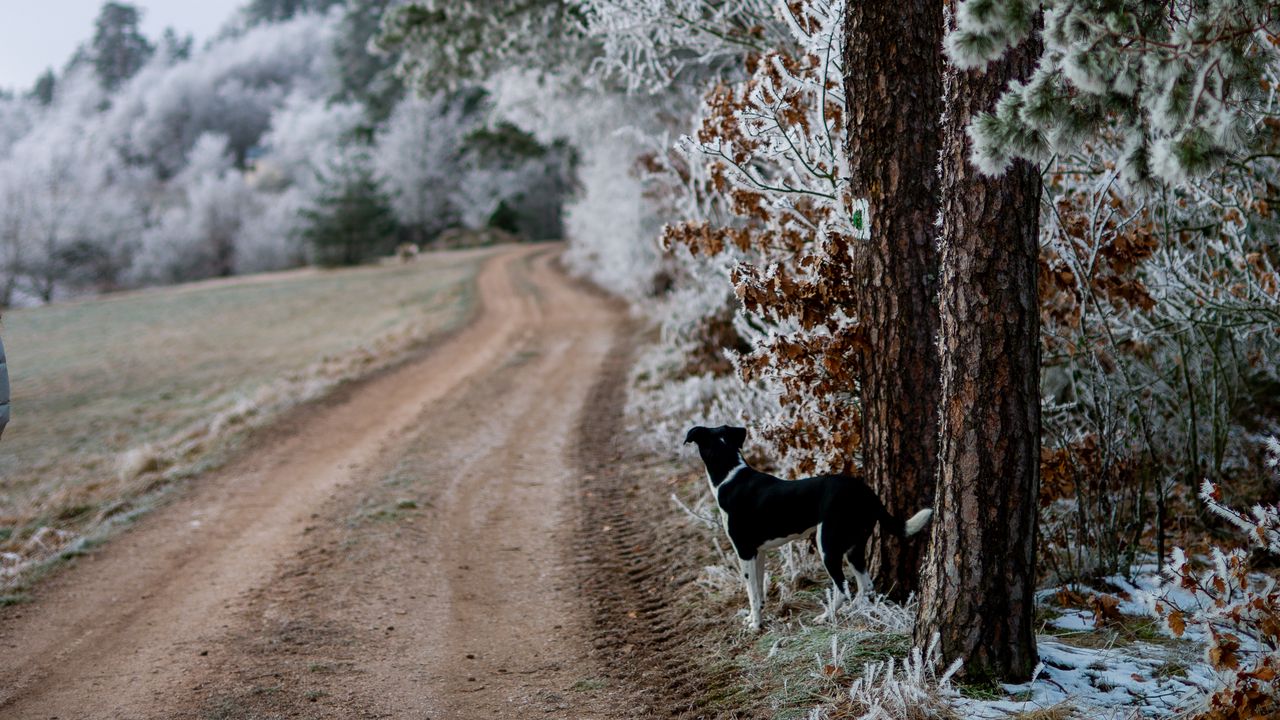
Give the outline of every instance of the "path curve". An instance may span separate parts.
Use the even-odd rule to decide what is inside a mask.
[[[304,717],[518,717],[533,707],[547,713],[572,707],[575,718],[626,715],[596,678],[573,570],[565,561],[577,492],[573,442],[585,402],[625,324],[619,307],[567,279],[554,267],[555,248],[522,246],[500,251],[477,277],[478,309],[473,322],[422,356],[290,419],[288,428],[183,493],[179,498],[45,584],[34,600],[0,619],[0,718],[89,718],[247,717],[264,708]],[[386,524],[356,522],[351,519],[400,490],[389,478],[404,471],[423,499]]]

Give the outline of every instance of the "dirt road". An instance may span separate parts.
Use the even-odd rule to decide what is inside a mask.
[[[574,506],[580,499],[580,430],[609,358],[629,337],[619,308],[564,278],[553,266],[555,249],[522,247],[503,251],[478,276],[478,314],[468,326],[413,361],[349,388],[333,400],[296,413],[225,469],[199,480],[167,506],[46,583],[31,603],[11,608],[0,621],[0,718],[341,717],[450,718],[522,717],[530,712],[580,718],[632,716],[624,690],[608,679],[590,654],[592,630],[574,564]]]

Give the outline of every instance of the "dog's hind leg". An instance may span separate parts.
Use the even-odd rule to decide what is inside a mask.
[[[758,550],[753,558],[740,560],[742,568],[749,601],[749,612],[748,623],[753,630],[759,630],[761,626],[762,596],[762,569],[761,556]]]
[[[854,599],[855,603],[859,602],[873,591],[870,577],[866,569],[866,546],[869,536],[858,539],[848,551],[847,555],[854,570],[854,575],[857,585],[857,594]]]
[[[815,619],[819,622],[833,621],[838,610],[849,595],[848,584],[843,571],[843,557],[848,544],[838,531],[824,531],[824,523],[817,525],[817,543],[822,562],[833,583],[833,589],[830,599],[830,603],[825,612]]]

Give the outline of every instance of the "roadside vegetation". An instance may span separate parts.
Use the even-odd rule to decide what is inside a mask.
[[[8,594],[14,593],[28,571],[94,537],[106,527],[148,508],[170,483],[208,470],[253,428],[261,427],[297,405],[318,399],[339,384],[386,366],[435,336],[459,326],[471,312],[471,284],[486,250],[425,255],[412,262],[336,271],[305,270],[203,283],[10,312],[3,319],[18,412],[4,437],[5,452],[0,455],[0,571]]]

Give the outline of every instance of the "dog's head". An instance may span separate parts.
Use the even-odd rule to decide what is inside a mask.
[[[743,448],[746,436],[746,429],[741,427],[726,426],[711,428],[696,426],[691,428],[686,435],[685,444],[694,443],[704,452],[713,450],[726,449],[736,453]]]

